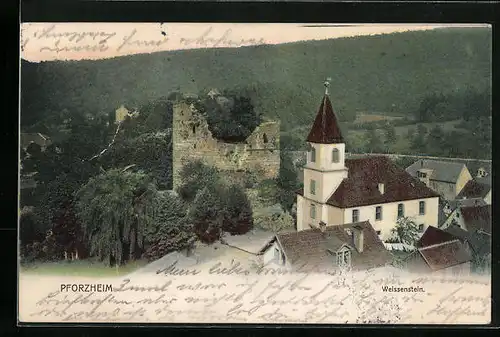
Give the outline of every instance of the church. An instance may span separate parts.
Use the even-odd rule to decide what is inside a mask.
[[[345,142],[330,100],[328,91],[329,81],[324,84],[326,89],[313,125],[306,140],[308,144],[307,160],[303,169],[304,185],[297,193],[297,231],[303,231],[323,225],[332,226],[368,221],[372,226],[381,240],[387,240],[391,235],[391,230],[395,227],[397,219],[401,217],[409,217],[419,225],[419,230],[423,233],[428,226],[438,226],[439,195],[424,184],[397,166],[386,156],[368,156],[360,158],[345,158]]]

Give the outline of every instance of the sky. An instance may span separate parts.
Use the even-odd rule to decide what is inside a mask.
[[[22,23],[21,28],[21,58],[34,62],[57,60],[101,59],[134,54],[187,49],[236,47],[265,44],[277,44],[311,40],[321,40],[346,37],[383,34],[407,31],[427,30],[448,27],[484,27],[488,25],[477,25],[449,24],[445,25],[427,24],[324,24],[239,23],[81,23]]]

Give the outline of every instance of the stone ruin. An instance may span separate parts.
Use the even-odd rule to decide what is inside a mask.
[[[176,189],[180,183],[179,172],[186,163],[190,161],[200,160],[206,164],[216,167],[223,172],[226,177],[239,180],[251,174],[257,179],[256,183],[265,179],[276,178],[279,173],[280,163],[279,139],[280,135],[280,123],[276,121],[267,121],[260,124],[244,141],[237,143],[228,143],[214,138],[203,115],[196,110],[193,104],[182,101],[174,103],[173,110],[173,156],[172,160],[173,174],[173,188]]]

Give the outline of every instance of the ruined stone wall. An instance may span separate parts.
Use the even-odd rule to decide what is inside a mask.
[[[259,125],[245,141],[240,143],[225,143],[214,138],[209,130],[207,122],[203,116],[197,112],[193,106],[183,102],[174,104],[173,111],[173,188],[177,188],[180,184],[179,173],[185,163],[198,159],[221,170],[232,172],[238,172],[249,171],[254,173],[259,180],[276,177],[279,173],[280,162],[279,143],[280,126],[279,122],[265,122]]]

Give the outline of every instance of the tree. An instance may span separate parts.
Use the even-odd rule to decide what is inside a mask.
[[[206,165],[199,160],[189,162],[183,166],[179,174],[181,183],[177,191],[184,200],[191,203],[195,198],[200,190],[206,187],[209,189],[220,183],[221,179],[220,180],[219,172],[215,167]]]
[[[427,140],[426,142],[430,150],[431,149],[435,155],[440,155],[443,151],[444,134],[443,130],[440,125],[436,125],[436,126],[432,128],[427,136]]]
[[[199,110],[205,115],[209,128],[215,138],[231,142],[235,142],[244,141],[254,130],[261,123],[261,115],[255,112],[253,104],[250,98],[230,91],[225,91],[223,95],[212,97],[206,97],[198,106]]]
[[[427,147],[426,140],[425,142],[427,132],[426,128],[422,125],[419,124],[417,127],[417,133],[411,140],[410,146],[411,150],[419,154],[425,154],[427,151]]]
[[[121,264],[130,259],[134,259],[139,256],[139,250],[144,247],[144,235],[148,227],[154,224],[154,201],[157,193],[156,188],[149,176],[142,173],[136,173],[114,169],[89,180],[77,193],[77,213],[82,225],[85,240],[89,246],[90,254],[96,256],[110,265]]]
[[[387,148],[390,145],[396,144],[397,138],[396,132],[394,126],[387,124],[386,128],[385,129],[385,144]]]
[[[301,187],[301,184],[299,180],[299,173],[292,159],[291,155],[288,152],[284,151],[280,153],[280,165],[279,174],[276,180],[278,189],[278,201],[282,206],[286,210],[291,211],[292,206],[295,201],[296,197],[295,191]]]
[[[186,204],[180,198],[164,192],[157,195],[155,201],[155,205],[156,209],[154,222],[152,226],[147,229],[145,236],[147,244],[147,248],[144,255],[147,259],[152,260],[159,258],[173,251],[179,251],[185,249],[190,249],[193,245],[196,239],[193,229],[193,225],[186,216]]]
[[[366,146],[369,151],[369,152],[380,153],[385,151],[384,147],[375,129],[371,129],[367,131],[366,136]]]
[[[201,241],[207,243],[212,243],[220,238],[222,234],[222,226],[224,219],[224,214],[222,214],[221,209],[220,190],[218,191],[213,188],[205,187],[198,191],[198,192],[188,211],[188,219],[194,226],[194,232]]]
[[[133,164],[135,168],[141,170],[155,178],[159,189],[170,189],[172,186],[172,164],[171,166],[172,157],[171,134],[166,132],[148,132],[132,138],[126,138],[116,141],[113,145],[104,155],[100,157],[99,161],[105,169],[125,167]]]
[[[391,241],[395,241],[401,243],[409,245],[414,246],[419,237],[419,230],[418,226],[412,218],[406,217],[401,217],[396,221],[396,225],[391,231]]]
[[[264,230],[268,230],[276,233],[285,230],[290,229],[294,229],[295,225],[295,222],[291,214],[287,210],[279,213],[265,214],[260,215],[256,216],[254,220],[255,226],[260,228]]]
[[[224,216],[222,227],[223,230],[233,235],[239,235],[247,233],[251,229],[253,228],[253,218],[251,205],[246,194],[240,186],[236,185],[232,185],[224,189],[223,199],[221,205],[221,212]]]
[[[261,181],[258,185],[257,190],[257,195],[261,204],[265,205],[271,205],[279,202],[280,196],[280,187],[278,183],[277,179],[266,179]]]

